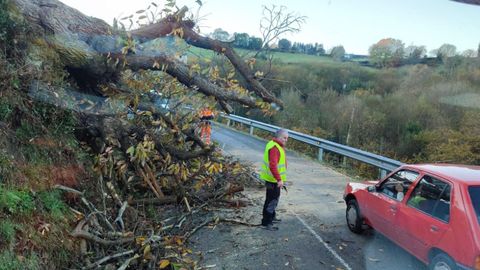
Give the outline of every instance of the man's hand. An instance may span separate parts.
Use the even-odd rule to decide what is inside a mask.
[[[283,186],[283,181],[278,181],[277,183],[277,187],[281,189]]]

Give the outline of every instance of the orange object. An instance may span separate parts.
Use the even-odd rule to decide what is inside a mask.
[[[214,116],[213,112],[210,108],[206,107],[200,111],[200,117],[201,121],[200,126],[200,137],[204,143],[209,144],[211,143],[211,124],[210,120],[212,120]]]
[[[202,120],[212,120],[214,116],[213,112],[210,108],[207,107],[203,108],[200,112],[201,121]]]
[[[201,125],[200,134],[201,140],[208,145],[209,144],[211,143],[211,125],[210,121],[204,121],[199,125]]]

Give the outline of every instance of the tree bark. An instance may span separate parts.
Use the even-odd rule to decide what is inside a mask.
[[[83,73],[77,80],[79,84],[84,83],[87,88],[95,87],[96,83],[115,82],[118,74],[123,68],[118,65],[112,65],[108,63],[106,55],[109,53],[116,54],[113,60],[118,59],[121,48],[116,42],[116,38],[111,27],[102,20],[86,16],[78,11],[56,0],[12,0],[18,10],[29,23],[35,33],[42,35],[46,42],[60,55],[67,70],[74,74]],[[266,102],[273,102],[282,107],[283,103],[267,90],[255,79],[252,71],[246,63],[234,51],[229,44],[201,36],[193,30],[194,25],[192,21],[182,19],[185,9],[181,9],[177,14],[169,16],[157,23],[130,32],[132,36],[148,40],[169,35],[176,29],[183,29],[182,38],[191,45],[215,51],[226,55],[226,56],[244,79],[248,90],[255,93]],[[164,66],[166,72],[187,86],[204,94],[216,97],[224,109],[228,109],[227,101],[234,101],[252,107],[256,107],[256,102],[252,97],[239,94],[219,86],[198,74],[192,74],[189,70],[188,66],[164,54],[153,56],[127,54],[124,59],[126,63],[125,67],[133,70],[146,69],[157,70]]]

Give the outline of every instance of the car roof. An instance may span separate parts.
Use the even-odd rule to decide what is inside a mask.
[[[456,181],[465,183],[469,185],[474,184],[480,184],[480,166],[467,165],[447,164],[416,164],[414,165],[404,165],[403,168],[410,168],[420,170],[426,173],[429,173]]]

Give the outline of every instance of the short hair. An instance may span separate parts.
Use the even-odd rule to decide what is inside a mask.
[[[286,129],[280,129],[275,132],[275,137],[278,138],[282,135],[288,135],[288,130]]]

